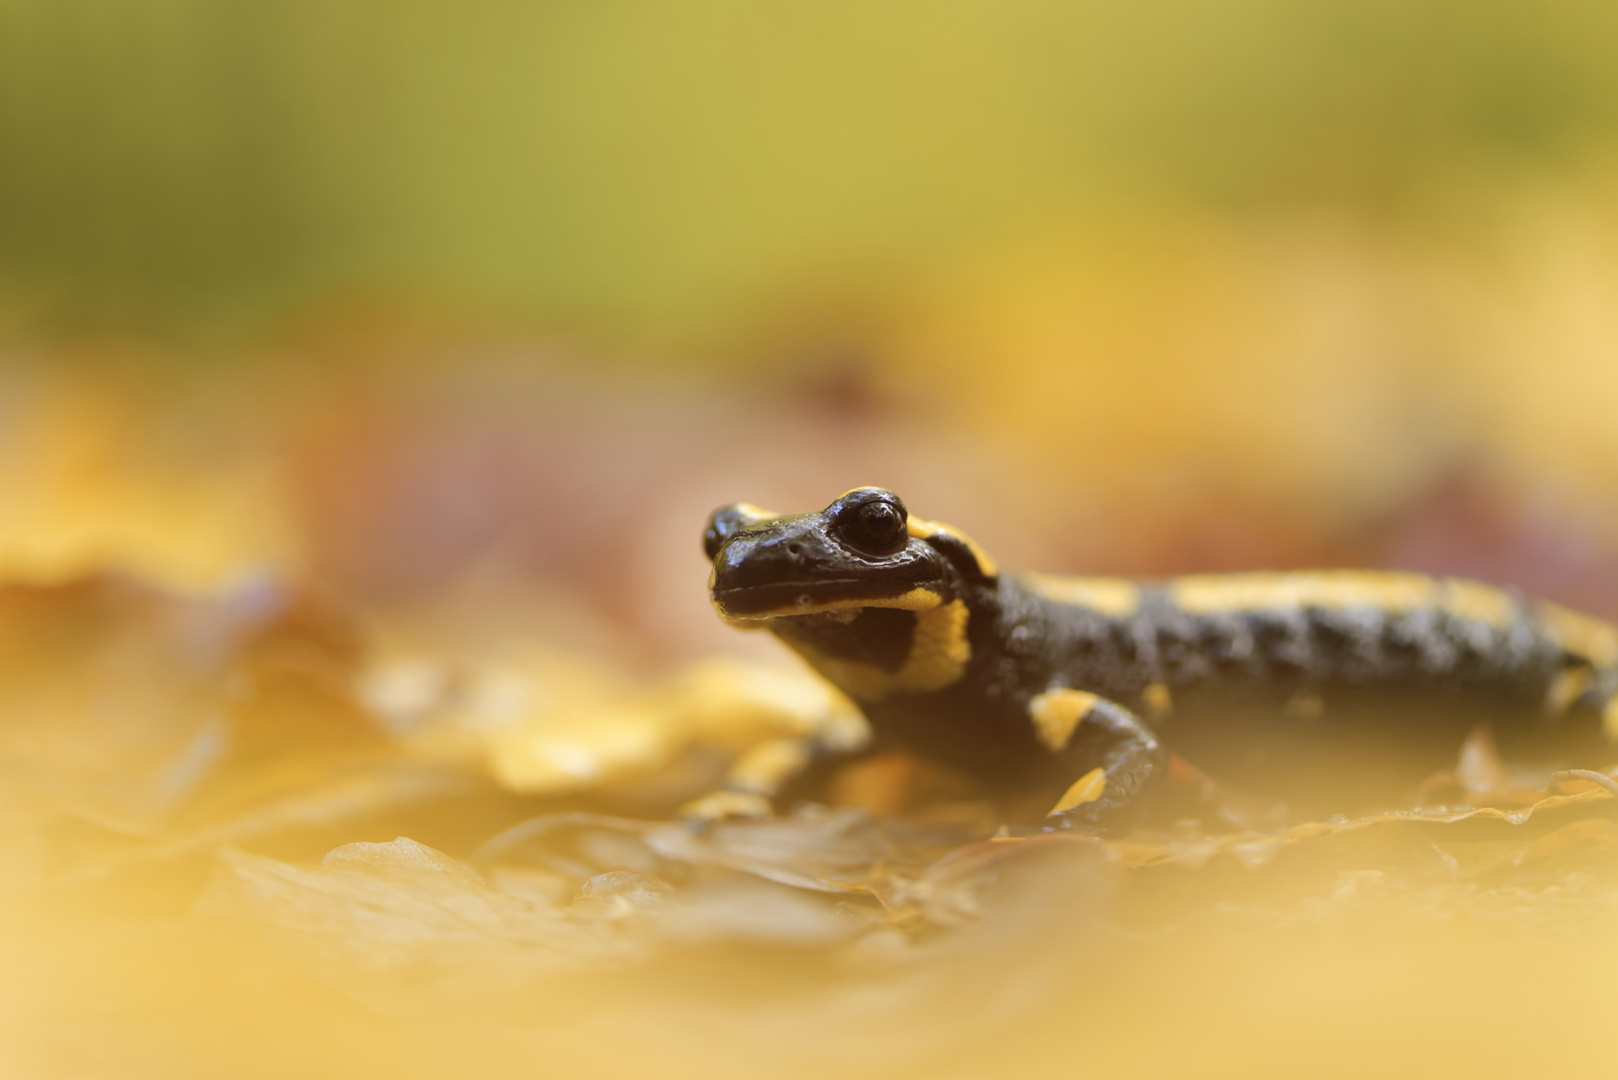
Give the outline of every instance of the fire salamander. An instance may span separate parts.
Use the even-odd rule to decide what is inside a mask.
[[[1618,627],[1477,582],[1396,572],[1338,571],[1190,576],[1158,582],[1006,573],[959,530],[911,517],[897,494],[865,486],[846,493],[821,512],[781,516],[741,502],[714,512],[705,532],[712,602],[725,621],[740,627],[766,627],[859,704],[877,741],[991,781],[1040,785],[1056,795],[1044,826],[1112,836],[1134,828],[1169,769],[1165,733],[1177,739],[1181,713],[1203,693],[1258,684],[1305,705],[1336,689],[1421,686],[1441,692],[1472,688],[1528,717],[1555,718],[1574,710],[1592,713],[1606,739],[1618,738]],[[816,756],[809,745],[772,744],[738,761],[724,790],[693,805],[698,817],[769,812],[769,801]]]

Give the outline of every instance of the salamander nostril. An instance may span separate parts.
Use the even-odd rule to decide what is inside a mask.
[[[796,542],[790,542],[784,546],[788,554],[795,558],[801,557],[803,553],[803,544]]]

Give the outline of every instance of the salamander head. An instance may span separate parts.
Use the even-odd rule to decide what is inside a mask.
[[[890,490],[864,486],[845,493],[820,513],[775,515],[744,503],[721,508],[711,516],[704,539],[705,552],[714,565],[710,596],[721,615],[730,620],[753,620],[870,608],[922,611],[938,607],[959,595],[963,570],[979,577],[993,575],[993,567],[967,539],[944,527],[911,519],[902,500]]]
[[[821,512],[778,516],[745,503],[723,507],[712,515],[703,541],[712,564],[711,599],[722,617],[736,625],[769,627],[814,666],[858,699],[873,700],[893,692],[935,690],[959,678],[970,655],[965,629],[969,615],[966,593],[994,581],[995,566],[971,541],[948,527],[911,518],[897,494],[866,486],[844,494]]]

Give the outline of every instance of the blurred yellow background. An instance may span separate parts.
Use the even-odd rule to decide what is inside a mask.
[[[1343,862],[1327,886],[1243,893],[1239,913],[1185,915],[1192,929],[1134,950],[1040,909],[874,977],[875,956],[725,940],[539,977],[447,949],[420,991],[377,987],[193,930],[193,912],[240,904],[212,860],[224,844],[303,866],[340,844],[409,835],[458,857],[559,795],[569,741],[601,775],[678,760],[687,742],[803,720],[803,688],[719,693],[683,665],[721,651],[769,664],[773,644],[727,631],[707,610],[696,540],[710,508],[736,499],[804,511],[864,482],[895,487],[916,513],[962,526],[1009,566],[1120,574],[1360,563],[1469,574],[1618,617],[1618,7],[1597,2],[1389,0],[762,4],[476,0],[0,0],[0,670],[13,672],[0,790],[18,881],[2,895],[16,926],[8,1053],[29,1076],[350,1075],[382,1060],[399,1069],[590,1073],[592,1061],[683,1075],[779,1070],[994,1075],[996,1064],[1195,1070],[1216,1075],[1425,1075],[1453,1065],[1483,1076],[1607,1053],[1593,1015],[1618,936],[1599,867],[1383,890],[1378,862]],[[511,1015],[475,1015],[454,994],[498,996],[511,979]],[[342,788],[357,744],[388,784]],[[210,988],[274,968],[262,987],[212,1000]],[[324,1065],[288,1050],[283,1031],[309,1039]],[[407,1052],[376,1050],[416,1018]],[[44,609],[78,630],[36,634]],[[413,728],[423,699],[449,719]]]
[[[1154,573],[1191,566],[1335,558],[1430,563],[1456,558],[1442,543],[1328,540],[1387,521],[1437,493],[1548,517],[1606,543],[1617,481],[1618,77],[1612,73],[1618,20],[1603,4],[823,4],[769,13],[744,4],[0,3],[0,331],[12,376],[6,399],[29,402],[37,373],[80,377],[98,431],[133,423],[223,383],[261,428],[267,400],[404,395],[417,382],[504,380],[492,398],[597,396],[597,429],[638,394],[647,407],[686,418],[663,436],[732,423],[740,442],[762,412],[828,411],[913,453],[870,447],[853,466],[858,475],[930,495],[929,509],[1016,545],[1012,555]],[[1616,598],[1569,569],[1518,565],[1510,551],[1461,555],[1467,568],[1611,611]],[[816,504],[851,483],[847,461],[809,482],[751,476],[753,498]],[[984,473],[1030,489],[981,506]],[[227,406],[213,399],[164,424],[188,429]],[[793,451],[810,462],[826,449],[801,432]],[[461,423],[478,426],[488,402],[462,402]],[[1127,520],[1150,519],[1126,544],[1111,537]],[[109,418],[134,393],[141,418]],[[1202,548],[1163,538],[1211,532]]]

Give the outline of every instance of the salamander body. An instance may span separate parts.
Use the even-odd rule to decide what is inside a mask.
[[[1481,583],[1398,572],[1340,571],[1192,576],[1158,582],[1004,573],[969,538],[951,527],[911,518],[898,495],[870,487],[852,490],[818,513],[779,516],[742,503],[720,508],[708,522],[704,549],[713,566],[710,593],[719,615],[737,626],[766,627],[859,704],[880,744],[897,746],[1003,785],[1061,780],[1046,826],[1113,835],[1133,828],[1167,771],[1168,745],[1183,706],[1261,688],[1280,706],[1308,714],[1340,690],[1417,687],[1442,693],[1476,690],[1535,723],[1574,711],[1594,715],[1608,738],[1618,737],[1618,627]],[[813,756],[807,749],[740,766],[730,785],[739,794],[770,798]]]

